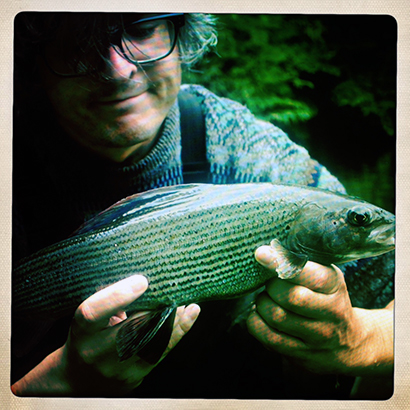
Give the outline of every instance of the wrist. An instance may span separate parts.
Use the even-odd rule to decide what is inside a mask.
[[[353,376],[365,376],[369,375],[376,376],[388,376],[392,374],[394,361],[393,346],[393,315],[390,309],[382,309],[370,310],[358,308],[353,308],[356,319],[356,328],[355,332],[357,339],[355,345],[350,348],[348,353],[345,358],[345,368],[343,373]]]
[[[64,346],[63,346],[52,353],[22,378],[11,386],[11,389],[14,394],[21,397],[28,396],[57,396],[68,395],[71,391],[71,387],[66,376],[66,366]]]

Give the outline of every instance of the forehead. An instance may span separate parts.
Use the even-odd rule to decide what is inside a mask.
[[[72,43],[82,42],[92,38],[96,39],[96,43],[103,43],[108,40],[108,35],[119,28],[126,26],[139,20],[162,15],[164,13],[110,13],[80,12],[66,13],[46,13],[44,17],[45,27],[48,27],[49,36],[48,41],[56,42],[61,41]]]
[[[69,32],[88,31],[97,32],[112,27],[120,25],[126,25],[145,18],[163,15],[165,13],[114,13],[92,12],[48,12],[44,13],[37,13],[33,20],[34,26],[38,26],[39,31],[56,31]]]

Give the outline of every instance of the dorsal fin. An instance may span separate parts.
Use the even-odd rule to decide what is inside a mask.
[[[76,230],[71,236],[75,236],[98,230],[103,230],[115,222],[117,226],[127,222],[130,219],[138,216],[145,215],[165,209],[169,210],[173,206],[185,205],[198,195],[206,185],[204,184],[191,184],[187,185],[182,185],[167,187],[163,187],[136,194],[123,199],[116,203],[85,223]]]

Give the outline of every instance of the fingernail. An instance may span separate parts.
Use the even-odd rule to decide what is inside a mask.
[[[188,314],[189,318],[193,321],[196,320],[200,313],[200,307],[196,304],[191,304],[185,308],[185,313]]]
[[[134,275],[126,279],[128,284],[129,284],[132,289],[133,292],[138,292],[145,291],[148,287],[148,280],[145,276],[141,275],[137,274],[139,275]]]
[[[255,252],[255,256],[258,263],[267,268],[269,268],[276,269],[276,262],[275,255],[270,246],[260,246]]]

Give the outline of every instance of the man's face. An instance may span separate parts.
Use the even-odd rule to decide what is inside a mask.
[[[63,78],[53,73],[43,64],[41,70],[46,91],[60,123],[69,136],[88,149],[106,158],[120,162],[136,152],[138,157],[144,157],[152,146],[171,107],[176,99],[181,84],[181,69],[177,49],[169,56],[153,63],[140,66],[131,63],[123,58],[111,47],[109,55],[109,62],[106,66],[104,74],[110,77],[110,81],[98,81],[88,77]]]

